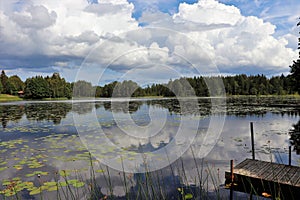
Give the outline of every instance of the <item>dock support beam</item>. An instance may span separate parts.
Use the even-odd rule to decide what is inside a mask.
[[[291,146],[289,146],[289,161],[288,165],[291,166]]]
[[[252,151],[252,159],[255,160],[255,154],[254,139],[254,135],[253,122],[250,122],[251,137],[251,141]]]
[[[234,175],[233,170],[234,166],[233,168],[234,163],[233,165],[233,160],[231,160],[230,163],[230,168],[231,176],[230,191],[230,200],[233,200],[233,187],[234,185],[233,186],[234,182]]]

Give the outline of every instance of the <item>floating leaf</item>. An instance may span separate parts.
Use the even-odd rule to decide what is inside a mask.
[[[13,167],[18,170],[24,169],[23,168],[23,166],[19,165],[14,165]]]
[[[18,163],[21,165],[22,165],[26,164],[26,160],[22,160]]]
[[[57,191],[58,189],[58,187],[56,186],[52,186],[48,188],[47,191],[51,192],[52,191]]]
[[[24,176],[28,177],[31,177],[35,175],[36,174],[29,173],[31,174],[27,174]]]
[[[73,183],[72,185],[77,188],[84,186],[86,184],[83,182],[75,182],[77,183]]]
[[[63,170],[59,171],[59,174],[64,177],[66,177],[70,175],[70,172],[66,170]]]
[[[11,180],[15,181],[20,181],[22,179],[20,177],[16,177]]]
[[[189,199],[193,199],[193,195],[189,193],[185,195],[185,199],[188,200]]]
[[[106,170],[98,169],[100,170],[95,170],[96,173],[104,173],[105,171]]]
[[[66,181],[61,181],[63,182],[59,182],[59,185],[62,187],[64,187],[68,185]]]
[[[5,161],[4,161],[0,163],[0,165],[4,165],[8,163]]]
[[[48,175],[48,172],[39,171],[35,171],[35,172],[28,174],[24,175],[27,177],[31,177],[37,175]]]
[[[58,183],[56,182],[45,182],[44,185],[47,186],[57,186]]]
[[[38,171],[33,172],[37,175],[39,174],[42,175],[48,175],[48,172]]]
[[[9,167],[0,167],[0,171],[2,171],[8,168]]]
[[[22,182],[19,184],[18,185],[23,188],[28,188],[26,189],[33,187],[33,182]]]
[[[68,180],[67,183],[69,184],[73,184],[79,181],[75,179],[71,179],[73,180]]]
[[[8,197],[12,196],[16,194],[16,192],[12,190],[7,189],[3,191],[4,193],[3,194],[7,197]]]
[[[32,195],[40,194],[42,191],[43,190],[39,187],[37,188],[33,188],[32,192],[31,190],[29,194]]]

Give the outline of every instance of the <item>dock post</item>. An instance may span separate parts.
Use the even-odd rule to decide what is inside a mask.
[[[233,166],[233,160],[231,160],[230,163],[230,168],[231,176],[230,191],[230,200],[233,200],[233,187],[234,181]]]
[[[252,152],[252,159],[255,160],[255,154],[254,139],[254,135],[253,122],[250,122],[251,137]]]
[[[291,166],[291,146],[289,146],[289,164],[287,165]]]

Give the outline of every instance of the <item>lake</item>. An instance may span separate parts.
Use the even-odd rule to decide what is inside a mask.
[[[101,196],[113,194],[116,199],[140,199],[147,195],[151,199],[162,194],[167,199],[175,198],[181,195],[191,194],[195,197],[203,194],[199,186],[207,192],[204,194],[213,198],[220,196],[226,200],[229,191],[223,189],[225,170],[229,170],[230,159],[234,159],[235,165],[246,158],[251,158],[250,122],[254,122],[256,159],[288,164],[288,148],[290,144],[290,131],[295,123],[299,123],[300,98],[260,97],[240,97],[238,98],[211,98],[183,99],[162,98],[144,99],[107,99],[63,101],[27,101],[4,103],[0,103],[0,175],[2,183],[0,187],[2,197],[25,199],[96,199],[92,194],[96,191]],[[300,167],[300,156],[293,150],[292,155],[292,164]],[[248,196],[241,194],[236,194],[243,198]]]

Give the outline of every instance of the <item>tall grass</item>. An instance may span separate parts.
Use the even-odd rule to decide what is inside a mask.
[[[137,200],[141,199],[150,200],[162,200],[175,199],[179,200],[200,199],[229,199],[229,191],[225,190],[222,182],[224,174],[220,174],[219,169],[201,159],[196,159],[193,148],[191,148],[195,173],[195,177],[191,177],[187,171],[185,161],[181,158],[174,163],[163,169],[150,172],[146,163],[145,166],[146,173],[139,173],[135,174],[125,173],[123,163],[123,157],[121,160],[123,171],[120,172],[117,180],[121,182],[123,190],[122,194],[115,192],[116,176],[116,172],[108,167],[104,167],[100,163],[96,166],[97,161],[88,153],[88,159],[89,167],[88,172],[84,175],[79,171],[74,171],[75,175],[64,171],[57,173],[52,182],[44,183],[41,181],[38,186],[24,187],[21,191],[19,184],[7,184],[10,190],[14,192],[12,196],[5,193],[0,193],[0,199],[22,199],[21,193],[26,192],[33,195],[27,199],[37,197],[40,199],[49,199],[47,193],[52,192],[57,200],[76,200],[80,199],[95,200],[115,199],[116,200]],[[249,181],[245,180],[243,187],[250,189],[252,194],[256,195],[260,195]],[[235,200],[240,198],[235,192]],[[280,189],[276,192],[280,193]]]
[[[219,183],[211,176],[215,173],[215,169],[208,166],[196,166],[198,173],[193,182],[191,183],[186,172],[184,160],[180,159],[174,164],[164,169],[151,172],[136,174],[129,174],[124,172],[119,172],[119,179],[121,180],[123,187],[123,194],[119,196],[113,192],[115,187],[111,170],[113,170],[107,167],[103,169],[101,165],[97,166],[94,165],[95,160],[90,155],[89,162],[90,163],[89,170],[86,176],[83,175],[79,172],[75,172],[75,175],[70,175],[67,171],[61,173],[55,177],[53,182],[47,183],[40,182],[40,185],[25,188],[19,191],[17,186],[12,185],[11,190],[16,191],[13,196],[6,193],[0,194],[0,199],[21,199],[22,194],[27,193],[28,199],[38,198],[39,199],[49,199],[49,193],[52,192],[52,197],[58,200],[76,200],[80,199],[95,200],[113,199],[117,200],[122,199],[134,199],[157,200],[180,199],[184,200],[200,198],[201,199],[209,199],[210,194],[208,190],[204,190],[199,184],[204,185],[209,185],[212,180],[215,188],[215,192],[218,192],[220,188]],[[203,170],[209,172],[206,177],[202,178],[201,172]],[[99,177],[96,171],[101,171],[102,181]],[[166,171],[167,171],[170,176],[166,176]],[[106,192],[103,188],[107,188]]]

